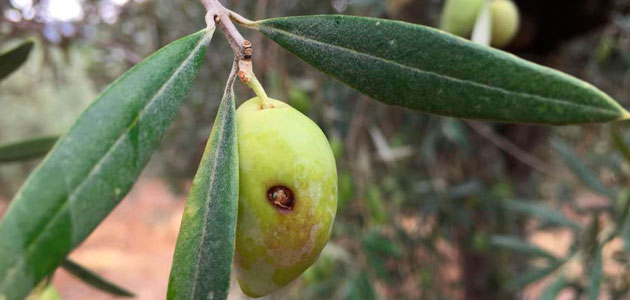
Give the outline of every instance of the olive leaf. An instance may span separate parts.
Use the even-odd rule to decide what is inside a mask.
[[[555,300],[560,292],[568,285],[568,283],[564,275],[560,275],[552,284],[548,286],[546,290],[542,293],[539,299],[540,300]]]
[[[553,262],[558,262],[559,260],[556,256],[541,248],[533,244],[527,242],[517,237],[507,236],[502,236],[496,235],[491,237],[490,244],[495,247],[507,249],[519,252],[527,255],[539,257],[543,257]]]
[[[568,218],[558,211],[549,208],[543,205],[533,203],[530,201],[509,200],[504,202],[504,205],[506,209],[525,214],[529,215],[533,217],[537,217],[544,221],[548,223],[560,225],[569,227],[575,230],[581,230],[581,225]]]
[[[379,299],[375,291],[366,271],[360,271],[352,280],[347,290],[347,293],[344,298],[346,300],[375,300]]]
[[[602,251],[603,245],[598,245],[592,258],[592,264],[590,272],[590,282],[588,290],[588,300],[595,300],[599,299],[599,295],[601,282],[603,274],[602,273],[602,263],[603,265]]]
[[[48,136],[46,137],[42,137],[0,145],[0,163],[22,161],[42,157],[54,146],[59,137],[55,136]]]
[[[5,52],[0,54],[0,81],[2,80],[18,69],[27,59],[34,45],[34,39],[28,39],[16,47]]]
[[[198,170],[192,185],[185,208],[176,247],[168,286],[167,299],[202,299],[225,300],[228,295],[235,240],[238,202],[238,160],[233,85],[235,77],[233,73],[228,82],[209,138]]]
[[[610,124],[609,129],[613,146],[614,146],[625,160],[626,162],[630,162],[630,149],[627,145],[621,133],[619,128],[623,122],[618,122]]]
[[[73,248],[83,241],[120,201],[131,187],[159,144],[164,133],[175,116],[199,69],[212,32],[203,30],[169,44],[127,72],[104,91],[82,114],[66,135],[61,138],[17,193],[0,222],[0,300],[21,300],[46,276],[53,272]]]
[[[623,189],[619,194],[615,207],[613,216],[614,216],[615,231],[619,234],[623,233],[625,226],[628,220],[628,216],[630,213],[630,189]]]
[[[405,107],[428,113],[455,117],[521,123],[568,124],[611,121],[630,118],[630,114],[606,94],[587,83],[563,73],[524,60],[502,51],[479,45],[432,28],[398,21],[339,15],[316,15],[312,16],[288,17],[263,20],[249,25],[310,64],[362,93],[387,104]]]
[[[71,260],[66,258],[61,264],[62,268],[82,281],[100,290],[116,296],[127,297],[135,297],[135,295],[131,292],[122,287],[119,286],[102,277],[96,273],[90,270]]]
[[[554,139],[551,144],[553,149],[559,154],[576,177],[594,192],[610,199],[615,200],[617,196],[617,192],[614,190],[606,186],[600,179],[596,173],[587,166],[584,163],[573,151],[569,145],[558,139]]]
[[[549,275],[555,271],[564,264],[561,262],[557,262],[544,267],[534,268],[529,270],[524,273],[509,280],[506,284],[506,290],[513,291],[524,288],[524,287]]]

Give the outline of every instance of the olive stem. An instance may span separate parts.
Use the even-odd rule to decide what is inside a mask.
[[[250,21],[239,15],[227,9],[217,0],[200,0],[208,12],[205,17],[208,28],[218,27],[225,35],[234,53],[234,55],[238,68],[238,76],[243,83],[247,84],[254,75],[251,58],[252,56],[252,47],[251,43],[243,38],[232,22],[232,18],[237,19],[239,23],[243,22],[247,24],[254,24],[254,22]]]
[[[270,102],[266,93],[264,89],[260,83],[257,79],[254,74],[251,74],[251,78],[247,84],[255,93],[258,96],[259,100],[259,105],[261,109],[265,109],[273,107]]]

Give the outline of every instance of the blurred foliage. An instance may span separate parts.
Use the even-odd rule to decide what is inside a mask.
[[[339,168],[338,213],[332,239],[317,262],[295,283],[269,299],[522,299],[554,299],[561,294],[572,299],[627,299],[630,295],[630,189],[630,128],[629,124],[576,126],[555,128],[500,124],[481,124],[420,114],[374,102],[320,73],[251,31],[241,30],[254,44],[254,69],[272,98],[285,100],[316,121],[330,138]],[[29,1],[0,2],[0,52],[11,48],[32,35],[39,41],[25,66],[0,83],[0,145],[38,136],[62,134],[101,89],[142,58],[169,42],[204,27],[204,12],[198,1],[180,0],[90,0],[82,1],[84,15],[80,20],[64,21],[30,17],[31,11],[18,5]],[[149,175],[168,178],[174,190],[184,193],[198,165],[232,61],[226,40],[216,37],[193,90],[149,168]],[[559,44],[552,52],[515,52],[523,57],[564,71],[590,82],[607,92],[627,108],[630,102],[630,26],[630,8],[626,1],[616,0],[608,13],[609,23]],[[438,23],[442,1],[420,0],[353,0],[345,1],[231,0],[228,7],[251,19],[291,15],[342,12],[348,14],[398,19],[433,26]],[[0,199],[10,199],[35,164],[13,163],[0,166]],[[237,84],[236,98],[239,103],[254,95],[245,86]],[[46,1],[34,1],[32,9],[42,9]]]

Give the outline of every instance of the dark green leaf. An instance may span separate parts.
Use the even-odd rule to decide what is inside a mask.
[[[106,89],[92,105],[84,112],[66,135],[61,138],[53,149],[30,176],[14,198],[0,222],[0,299],[4,296],[6,300],[21,300],[43,278],[55,270],[72,249],[82,242],[127,193],[159,144],[164,133],[175,116],[196,75],[203,60],[206,48],[211,36],[206,29],[171,43],[130,70]]]
[[[549,223],[565,226],[572,228],[576,230],[580,230],[582,226],[564,216],[563,214],[558,211],[553,210],[542,205],[537,204],[527,201],[509,200],[504,203],[505,207],[510,210],[519,212],[540,218],[542,220]]]
[[[370,252],[387,256],[398,258],[402,257],[403,251],[400,246],[393,241],[389,238],[385,236],[377,229],[371,229],[362,239],[362,245],[364,249]]]
[[[508,236],[492,236],[490,240],[490,245],[497,247],[511,250],[523,253],[531,256],[544,257],[549,259],[553,261],[558,261],[558,258],[552,254],[542,249],[535,245],[531,244],[516,237]]]
[[[547,288],[544,293],[540,296],[539,300],[555,300],[560,292],[564,289],[567,284],[567,283],[563,275],[562,275],[557,278],[555,282],[549,286]]]
[[[615,210],[615,224],[617,233],[620,234],[622,233],[628,218],[630,211],[630,190],[624,189],[619,195],[617,202],[617,206]]]
[[[626,162],[630,163],[630,149],[626,144],[621,133],[620,134],[619,127],[621,126],[621,122],[615,122],[610,124],[610,132],[613,144],[621,154],[626,161]]]
[[[459,184],[450,186],[447,192],[448,198],[453,200],[457,200],[472,196],[476,194],[479,194],[484,191],[484,184],[477,179],[472,179],[472,180]]]
[[[16,47],[12,49],[0,54],[0,81],[12,73],[20,67],[27,59],[34,45],[34,39],[28,39]]]
[[[50,136],[48,137],[42,137],[8,144],[0,145],[0,162],[11,162],[27,160],[45,156],[54,145],[59,137],[55,136]]]
[[[511,291],[518,290],[523,288],[530,284],[543,278],[550,274],[559,268],[563,263],[556,263],[543,268],[538,268],[532,269],[514,278],[507,282],[506,288]]]
[[[100,290],[108,293],[113,295],[125,297],[135,297],[135,295],[131,292],[122,287],[119,286],[102,277],[96,273],[80,265],[69,259],[65,259],[61,265],[62,268],[76,277],[82,281]]]
[[[589,255],[594,257],[597,251],[600,246],[600,231],[599,212],[594,212],[591,216],[590,223],[582,233],[579,239],[580,245],[583,251]],[[614,237],[614,235],[610,235],[608,236]],[[604,242],[609,242],[607,241],[601,241]]]
[[[630,114],[608,96],[593,86],[568,75],[521,59],[502,51],[479,45],[428,27],[403,22],[380,19],[338,15],[316,15],[309,16],[277,18],[259,21],[253,27],[310,64],[370,97],[388,104],[401,106],[429,113],[456,117],[513,122],[556,124],[570,124],[590,122],[603,122],[630,118]]]
[[[383,200],[383,196],[381,190],[378,186],[374,185],[370,185],[366,188],[365,195],[365,204],[368,209],[370,213],[371,221],[373,224],[378,225],[382,224],[386,221],[387,217],[387,211]]]
[[[588,296],[589,294],[588,300],[597,300],[599,297],[600,286],[602,277],[602,247],[601,245],[597,247],[593,260],[590,272],[590,280],[589,289]]]
[[[201,162],[189,193],[179,234],[170,276],[167,299],[204,299],[223,300],[227,298],[228,294],[233,256],[238,204],[238,160],[233,89],[234,76],[230,76],[218,113]]]
[[[363,271],[356,276],[352,281],[346,295],[345,300],[377,300],[378,298],[368,277],[367,272]]]
[[[386,260],[385,258],[374,253],[372,253],[368,252],[366,256],[367,256],[368,265],[375,274],[375,275],[381,279],[385,280],[386,282],[391,280],[389,271],[388,270],[386,266]]]
[[[361,240],[361,243],[366,253],[367,259],[372,269],[378,277],[387,280],[391,280],[390,272],[386,265],[386,261],[391,258],[398,259],[402,257],[403,251],[399,245],[386,236],[382,234],[380,229],[374,228],[365,234]]]
[[[559,140],[552,140],[552,146],[564,160],[568,166],[579,179],[589,188],[594,192],[612,199],[616,199],[616,193],[612,190],[604,185],[596,174],[590,169],[579,159],[568,145]]]

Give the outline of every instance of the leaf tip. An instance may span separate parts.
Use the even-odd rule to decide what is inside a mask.
[[[630,118],[630,112],[623,108],[621,108],[621,113],[619,118],[618,121],[629,120]]]

